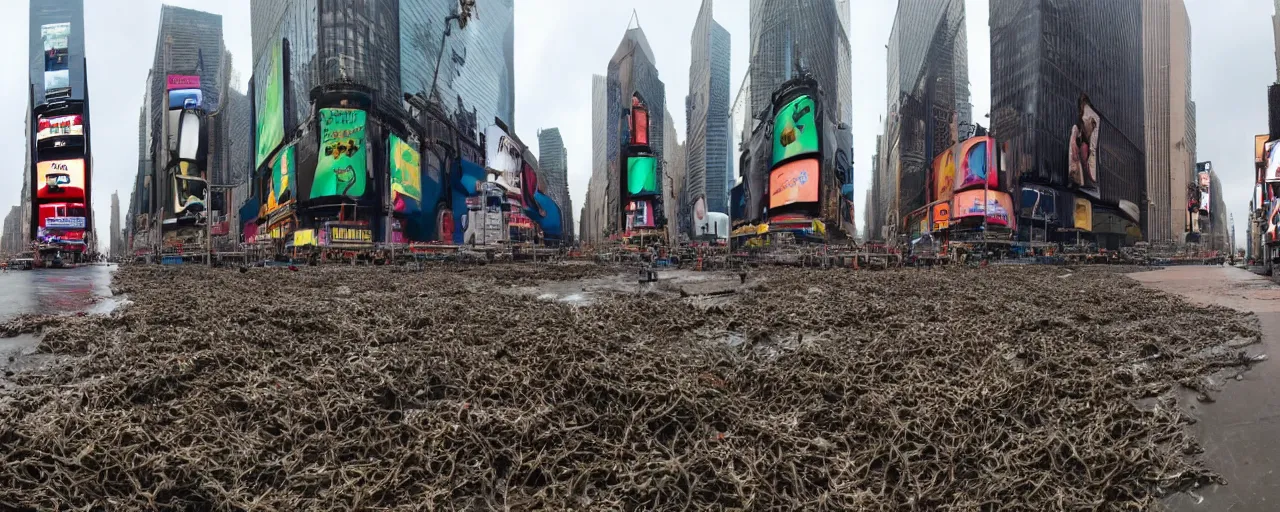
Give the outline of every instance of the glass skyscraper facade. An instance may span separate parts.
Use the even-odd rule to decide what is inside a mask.
[[[692,53],[689,81],[690,88],[686,103],[687,196],[692,201],[705,197],[707,212],[728,213],[728,190],[732,181],[729,146],[730,140],[729,115],[730,99],[730,34],[712,18],[712,0],[703,0],[691,39]]]
[[[1091,233],[1101,246],[1112,248],[1142,236],[1147,208],[1144,141],[1143,38],[1142,3],[1138,1],[1110,2],[1103,8],[1092,2],[1066,2],[1047,0],[991,0],[990,9],[992,80],[992,133],[1001,146],[1003,167],[1002,186],[1018,191],[1018,182],[1054,190],[1056,195],[1055,210],[1047,219],[1050,234],[1073,218],[1076,198],[1092,202],[1095,219],[1112,212],[1129,220],[1119,231]],[[1073,126],[1079,123],[1082,98],[1086,97],[1097,115],[1096,194],[1083,194],[1070,185],[1068,175],[1069,149]],[[1014,204],[1021,209],[1030,205]]]
[[[496,117],[514,131],[514,0],[487,0],[477,7],[479,15],[471,18],[463,31],[451,20],[451,35],[444,40],[444,49],[441,55],[441,37],[445,30],[444,20],[458,5],[457,0],[399,0],[400,90],[405,94],[419,94],[430,97],[433,78],[440,100],[450,114],[474,112],[479,128],[493,124]],[[439,74],[435,73],[437,57],[440,63]]]
[[[539,173],[540,181],[545,183],[546,194],[559,206],[561,211],[562,232],[567,239],[571,239],[575,228],[573,221],[574,213],[568,187],[568,180],[567,153],[563,139],[558,128],[550,128],[537,131],[539,147],[539,160],[540,166]]]
[[[956,125],[971,123],[971,109],[969,105],[967,43],[963,0],[919,0],[899,3],[887,46],[887,114],[884,129],[884,164],[875,169],[881,173],[893,174],[873,181],[878,187],[889,187],[876,193],[877,202],[869,213],[880,222],[896,227],[911,212],[925,206],[929,200],[927,190],[930,164],[935,156],[947,150],[957,142]]]
[[[845,18],[835,0],[813,0],[802,2],[791,0],[750,0],[750,40],[751,112],[758,113],[769,109],[772,94],[783,82],[796,76],[801,69],[812,74],[825,93],[825,111],[839,113],[839,121],[852,123],[852,86],[851,57],[848,35],[841,22]]]

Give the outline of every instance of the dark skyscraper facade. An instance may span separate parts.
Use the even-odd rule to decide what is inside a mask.
[[[690,89],[686,102],[687,197],[692,201],[705,198],[707,211],[728,213],[728,190],[731,184],[729,108],[730,104],[730,34],[712,18],[713,9],[712,0],[704,0],[695,25],[692,38],[692,58],[689,77]]]
[[[666,219],[661,217],[664,210],[661,200],[666,183],[663,177],[664,130],[666,105],[665,86],[659,77],[653,52],[642,29],[637,26],[628,29],[608,65],[606,77],[606,145],[607,179],[605,185],[605,218],[602,232],[605,238],[627,232],[632,220],[628,213],[633,197],[628,177],[633,174],[628,167],[633,157],[648,156],[656,167],[651,186],[640,186],[652,215],[645,224],[652,224],[654,228],[664,228]]]
[[[799,69],[812,73],[825,93],[826,111],[840,113],[840,122],[852,123],[851,91],[852,78],[849,40],[841,22],[843,18],[836,0],[814,0],[799,2],[792,0],[750,0],[750,34],[749,43],[751,90],[751,113],[756,114],[769,108],[772,94],[784,82],[796,76]]]
[[[1017,191],[1019,180],[1029,190],[1014,195],[1020,218],[1035,217],[1034,222],[1019,222],[1020,230],[1043,221],[1048,223],[1047,233],[1057,233],[1054,227],[1090,233],[1104,247],[1112,248],[1142,237],[1146,222],[1143,71],[1142,64],[1142,3],[1138,1],[1108,2],[1104,9],[1092,1],[992,0],[990,4],[992,100],[992,133],[1000,146],[1003,168],[1002,185]],[[1086,173],[1069,173],[1072,154],[1085,158]],[[1093,126],[1096,143],[1073,136],[1080,126]],[[1049,205],[1039,202],[1044,212],[1033,212],[1027,198],[1053,197]],[[1076,212],[1091,208],[1094,227],[1076,221]],[[1026,240],[1032,233],[1019,233]]]
[[[926,205],[930,199],[927,193],[930,164],[935,156],[949,149],[957,142],[959,124],[971,124],[971,107],[969,103],[967,45],[964,0],[905,0],[899,3],[887,47],[887,115],[885,121],[882,158],[885,164],[876,170],[890,175],[872,181],[889,189],[877,192],[876,197],[887,197],[889,201],[878,201],[872,216],[897,228],[909,213]]]

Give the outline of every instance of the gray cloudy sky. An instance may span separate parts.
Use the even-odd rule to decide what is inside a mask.
[[[699,2],[695,0],[516,0],[516,123],[518,136],[535,147],[537,129],[559,127],[569,152],[570,187],[575,209],[581,208],[590,171],[590,75],[602,74],[628,23],[633,7],[652,45],[680,140],[684,141],[684,98],[688,88],[690,40]],[[1197,103],[1199,160],[1212,160],[1223,179],[1226,204],[1234,211],[1241,241],[1247,216],[1244,212],[1252,190],[1252,135],[1266,131],[1265,87],[1276,79],[1270,0],[1187,0],[1193,31],[1193,98]],[[93,121],[95,216],[100,234],[108,228],[111,191],[119,191],[124,210],[137,166],[137,119],[145,78],[153,58],[161,0],[86,0],[86,47]],[[869,184],[875,140],[885,108],[885,48],[896,4],[893,0],[853,0],[850,39],[853,53],[856,198],[860,203]],[[0,75],[0,119],[7,120],[7,137],[0,137],[0,175],[0,216],[19,200],[24,150],[23,125],[27,81],[28,1],[15,0],[9,15],[1,19],[0,44],[12,50],[0,54],[0,64],[13,72]],[[974,118],[984,124],[990,103],[989,41],[987,25],[988,0],[966,0],[971,88]],[[172,0],[167,3],[223,15],[224,37],[243,80],[249,78],[249,0]],[[747,68],[748,0],[717,0],[714,18],[731,33],[733,96]]]

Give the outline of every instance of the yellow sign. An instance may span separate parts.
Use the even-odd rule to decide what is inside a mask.
[[[295,232],[293,236],[294,244],[297,247],[312,246],[316,245],[315,231],[310,229],[300,230]]]
[[[1076,197],[1074,207],[1074,228],[1085,231],[1092,231],[1093,227],[1092,210],[1092,204],[1086,199]]]
[[[367,229],[344,227],[331,227],[330,242],[345,243],[351,242],[360,243],[372,243],[372,235],[371,230]]]

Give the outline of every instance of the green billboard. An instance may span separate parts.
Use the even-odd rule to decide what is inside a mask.
[[[366,142],[366,112],[358,109],[326,108],[319,111],[321,137],[320,153],[310,193],[310,199],[336,196],[359,197],[364,195],[367,181]]]
[[[422,197],[421,188],[421,164],[420,153],[410,144],[393,134],[389,138],[388,147],[389,155],[391,188],[396,212],[405,212],[409,206],[404,202],[405,198],[420,202]]]
[[[256,147],[255,168],[260,167],[273,150],[284,140],[284,117],[283,108],[284,98],[281,42],[277,40],[268,52],[265,76],[259,75],[254,78],[255,84],[254,99],[255,105],[256,127],[255,135]]]
[[[293,198],[293,192],[296,181],[296,159],[294,146],[290,145],[278,153],[274,159],[271,167],[270,184],[271,188],[266,197],[267,214],[269,214],[289,203]]]
[[[799,96],[782,108],[775,118],[774,131],[774,143],[772,165],[776,165],[780,162],[799,155],[819,152],[819,137],[816,120],[816,107],[812,98],[808,96]]]
[[[630,157],[627,162],[627,175],[628,191],[631,196],[656,195],[658,191],[657,186],[657,180],[656,157]]]

